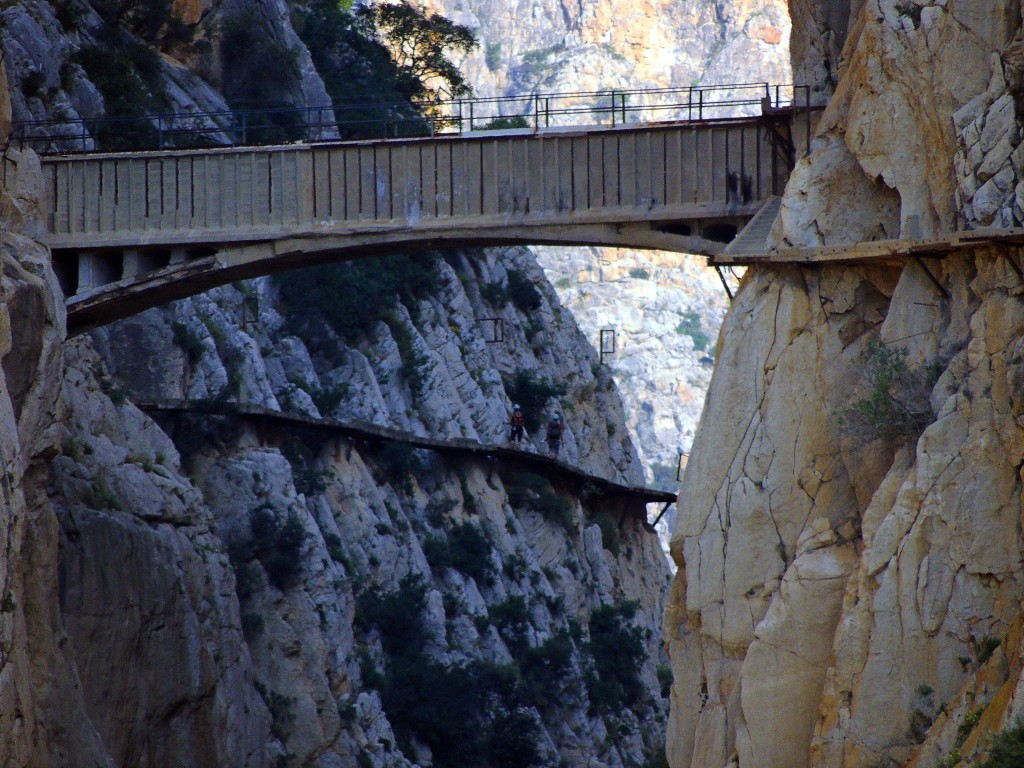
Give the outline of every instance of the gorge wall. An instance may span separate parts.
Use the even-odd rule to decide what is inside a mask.
[[[669,569],[640,502],[518,465],[465,455],[416,450],[398,441],[357,438],[314,422],[363,422],[442,440],[503,443],[511,398],[532,400],[525,452],[541,453],[540,424],[556,410],[567,422],[562,458],[594,475],[629,484],[643,483],[615,385],[527,250],[435,254],[236,284],[150,312],[85,337],[66,340],[63,301],[40,236],[38,158],[11,147],[3,157],[0,436],[4,464],[0,616],[0,765],[133,766],[348,766],[637,765],[661,752],[667,711],[667,662],[656,631],[667,594]],[[0,101],[3,142],[15,117],[68,120],[104,107],[104,95],[76,54],[112,34],[91,6],[60,7],[29,0],[0,10],[0,35],[12,98]],[[235,70],[196,72],[166,44],[156,60],[138,52],[127,69],[183,109],[225,106]],[[300,49],[287,98],[314,105],[324,96],[323,81]],[[256,27],[301,48],[286,6],[253,3]],[[150,400],[184,400],[195,412],[154,419],[136,406]],[[215,29],[238,8],[219,5],[178,11]],[[270,423],[233,412],[241,402],[306,421]],[[492,330],[481,317],[503,320],[504,343],[488,343]]]
[[[1021,468],[1023,464],[1021,254],[1015,245],[962,250],[939,260],[891,260],[848,266],[750,268],[723,324],[712,382],[680,496],[681,512],[671,544],[678,569],[664,627],[675,673],[668,753],[671,766],[759,768],[978,765],[991,736],[1024,711],[1021,677]],[[937,237],[978,225],[1019,226],[1021,9],[1019,2],[901,2],[870,0],[863,3],[792,3],[794,71],[821,85],[835,84],[815,140],[790,181],[772,237],[778,245],[836,246],[877,239]]]

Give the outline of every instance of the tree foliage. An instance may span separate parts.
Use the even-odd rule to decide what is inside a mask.
[[[1018,718],[1013,725],[996,734],[989,749],[989,755],[986,761],[981,764],[981,768],[1016,768],[1024,764],[1024,718]]]
[[[381,42],[389,51],[404,85],[403,89],[419,100],[434,100],[444,89],[451,98],[471,94],[471,88],[462,74],[448,57],[450,53],[467,53],[478,45],[473,31],[442,16],[413,6],[405,1],[360,7],[355,13],[367,37]]]
[[[933,418],[930,403],[930,393],[942,369],[937,362],[922,367],[912,367],[907,364],[905,350],[888,346],[882,341],[872,340],[862,353],[861,384],[866,396],[854,401],[845,415],[843,426],[846,433],[852,436],[870,439],[883,438],[891,439],[913,437],[919,434]]]

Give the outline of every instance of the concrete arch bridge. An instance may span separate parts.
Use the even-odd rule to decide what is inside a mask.
[[[532,95],[533,126],[478,131],[485,105],[507,110],[501,99],[469,103],[470,121],[448,114],[426,136],[193,149],[162,148],[105,153],[93,151],[43,156],[46,242],[68,301],[68,327],[75,333],[223,283],[327,261],[351,259],[387,252],[444,247],[551,244],[615,246],[717,255],[759,213],[771,220],[766,205],[782,193],[798,152],[810,137],[811,109],[797,106],[789,90],[757,85],[610,94],[611,108],[577,106],[585,97],[607,105],[593,94]]]

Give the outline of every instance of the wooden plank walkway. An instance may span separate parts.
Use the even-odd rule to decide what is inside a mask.
[[[939,259],[956,252],[992,247],[1006,248],[1024,245],[1024,228],[1007,229],[986,228],[955,233],[941,238],[927,239],[895,239],[826,247],[806,248],[782,248],[772,251],[763,250],[759,252],[727,249],[722,253],[708,257],[708,263],[713,266],[747,266],[767,264],[817,265],[822,264],[847,264],[876,261],[901,261],[907,258]]]
[[[623,495],[648,503],[670,504],[676,502],[677,494],[647,487],[626,485],[587,473],[577,467],[549,456],[497,444],[485,444],[467,439],[440,440],[428,437],[412,435],[405,432],[359,420],[345,421],[330,419],[318,419],[298,414],[286,413],[247,403],[185,400],[135,401],[139,409],[151,415],[164,414],[206,414],[225,417],[233,417],[292,427],[301,426],[360,440],[397,442],[443,454],[492,458],[528,468],[549,478],[555,477],[573,481],[580,487],[586,485],[606,495]]]

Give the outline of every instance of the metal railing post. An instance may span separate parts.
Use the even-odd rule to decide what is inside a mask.
[[[534,114],[535,130],[539,130],[539,118],[540,100],[539,94],[534,93]]]
[[[157,118],[158,144],[158,149],[163,149],[163,132],[162,115],[158,115]]]
[[[698,120],[703,120],[703,96],[704,92],[703,89],[698,89]]]
[[[469,117],[470,133],[474,130],[474,112],[475,102],[471,100],[469,103],[470,114]]]
[[[545,97],[545,126],[550,128],[550,97]]]
[[[615,99],[617,93],[613,90],[611,93],[611,109],[612,123],[612,127],[616,127],[616,116],[617,118]]]
[[[241,116],[242,120],[242,138],[241,142],[242,146],[247,145],[248,141],[247,136],[247,119],[248,115],[247,112],[243,112]]]

